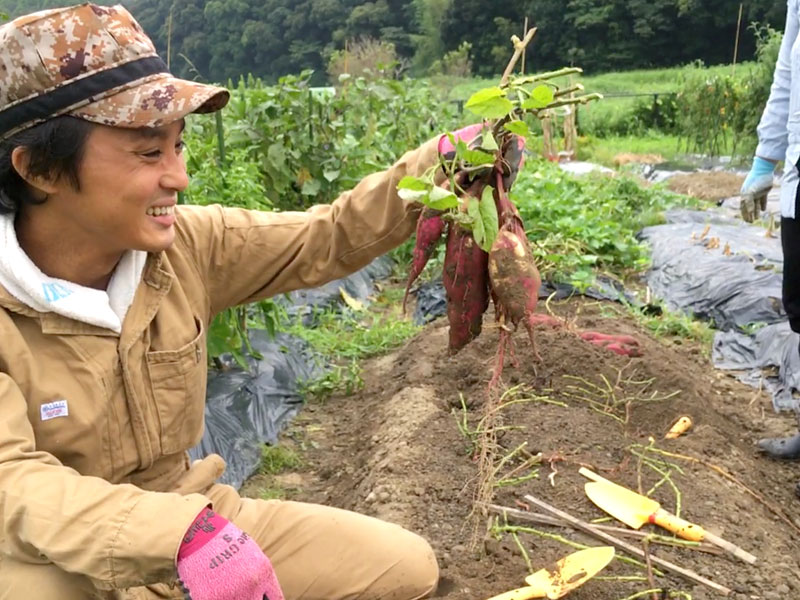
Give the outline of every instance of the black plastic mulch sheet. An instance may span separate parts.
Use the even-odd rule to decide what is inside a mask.
[[[578,294],[597,299],[616,301],[623,301],[636,305],[640,303],[628,293],[618,281],[604,276],[598,276],[594,285],[585,290],[581,291],[572,286],[565,284],[552,285],[544,281],[539,291],[539,299],[545,299],[552,295],[554,299],[559,300]],[[416,304],[413,317],[415,324],[420,325],[428,323],[441,316],[446,315],[446,294],[441,277],[421,284],[411,290],[411,294],[416,296]]]
[[[204,435],[199,445],[190,452],[194,459],[214,453],[226,459],[227,467],[221,481],[238,488],[259,467],[263,445],[276,443],[279,435],[301,408],[303,400],[299,392],[299,386],[302,381],[318,377],[324,372],[320,359],[312,353],[302,339],[281,333],[272,340],[264,331],[256,330],[249,334],[253,348],[262,355],[261,360],[249,359],[250,370],[246,371],[235,365],[224,371],[209,370]]]
[[[299,411],[303,401],[300,391],[301,382],[321,377],[327,368],[320,356],[314,354],[302,339],[282,333],[271,340],[264,331],[251,330],[250,337],[253,348],[261,355],[260,359],[249,358],[250,369],[245,370],[228,360],[226,370],[209,370],[204,435],[199,445],[189,452],[193,460],[214,453],[219,454],[228,464],[220,481],[238,488],[258,469],[264,444],[276,444],[279,434]],[[331,282],[319,288],[290,293],[278,301],[286,302],[288,313],[301,315],[306,326],[312,324],[315,310],[332,308],[343,303],[342,290],[355,300],[366,303],[375,290],[374,281],[388,276],[392,270],[392,261],[385,256],[349,277]]]
[[[335,280],[318,288],[295,291],[274,299],[286,304],[287,310],[290,316],[300,315],[305,326],[310,327],[314,325],[314,316],[315,312],[339,305],[343,302],[342,291],[354,299],[364,302],[375,292],[374,282],[388,277],[392,272],[394,264],[390,258],[384,256],[375,260],[367,266],[346,278]]]
[[[666,213],[668,224],[645,228],[639,236],[652,247],[652,267],[646,279],[654,295],[663,299],[668,307],[712,322],[719,331],[715,337],[713,361],[717,368],[743,371],[739,378],[757,387],[763,387],[773,393],[773,404],[776,410],[800,410],[800,401],[794,397],[794,390],[800,390],[800,355],[798,351],[798,336],[789,329],[781,299],[782,267],[782,251],[778,231],[768,235],[768,229],[709,212],[679,210]]]

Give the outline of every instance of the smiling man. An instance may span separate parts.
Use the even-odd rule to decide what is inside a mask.
[[[220,207],[176,206],[177,194],[189,184],[182,155],[184,118],[191,113],[220,110],[228,100],[227,90],[171,77],[145,34],[124,8],[83,5],[26,15],[0,28],[0,600],[50,600],[190,598],[194,600],[370,599],[413,600],[433,592],[439,576],[429,543],[401,527],[343,510],[310,504],[242,499],[234,488],[216,483],[226,465],[214,454],[190,466],[187,452],[202,438],[207,368],[206,331],[212,316],[228,307],[304,287],[313,287],[354,272],[410,236],[421,208],[396,196],[396,184],[405,174],[419,174],[438,160],[436,139],[407,154],[388,170],[370,176],[330,204],[304,212],[267,213]]]

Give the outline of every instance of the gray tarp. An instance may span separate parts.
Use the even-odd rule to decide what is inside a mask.
[[[769,234],[766,227],[747,224],[737,219],[706,211],[675,210],[667,213],[668,224],[645,228],[639,235],[652,246],[652,267],[645,278],[655,296],[662,297],[668,307],[711,321],[719,331],[715,338],[713,360],[716,367],[743,371],[741,379],[772,391],[775,410],[799,410],[800,404],[793,396],[793,390],[800,390],[800,356],[798,352],[798,336],[790,331],[781,300],[782,254],[779,233]]]

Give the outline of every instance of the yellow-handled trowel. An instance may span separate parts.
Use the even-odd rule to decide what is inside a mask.
[[[657,501],[605,479],[585,468],[581,468],[580,473],[593,480],[585,484],[586,493],[593,503],[618,520],[637,530],[647,523],[658,525],[683,539],[694,541],[706,541],[726,550],[738,558],[750,564],[756,563],[757,558],[744,550],[695,524],[681,518],[664,510]]]
[[[571,554],[559,560],[551,567],[542,569],[526,577],[525,581],[527,586],[512,590],[493,597],[488,600],[528,600],[538,598],[546,598],[550,600],[561,598],[585,583],[605,567],[613,559],[615,552],[614,548],[609,546],[602,546],[585,549]]]

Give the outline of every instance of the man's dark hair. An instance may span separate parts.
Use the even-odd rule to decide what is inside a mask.
[[[85,120],[68,116],[59,116],[16,134],[0,142],[0,214],[17,212],[24,204],[37,204],[43,202],[34,197],[29,186],[14,168],[11,159],[13,150],[18,147],[27,148],[30,157],[29,175],[35,177],[44,177],[54,181],[65,177],[76,191],[81,188],[78,175],[87,137],[93,125]]]

